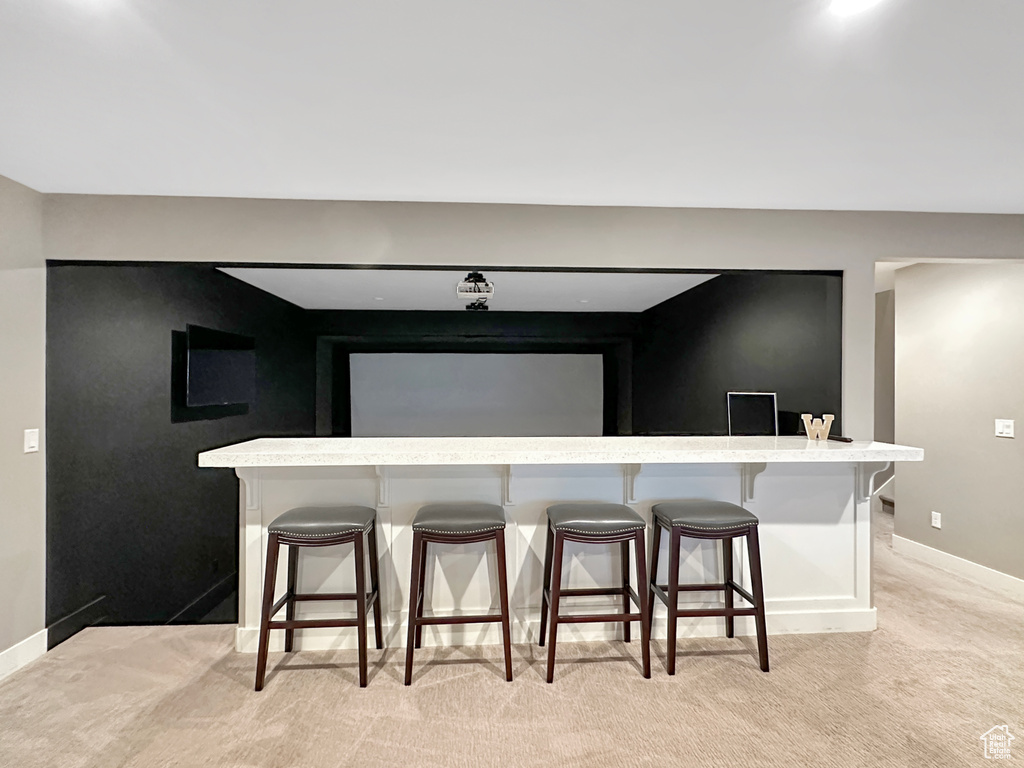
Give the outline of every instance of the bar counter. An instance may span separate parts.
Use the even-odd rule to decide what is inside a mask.
[[[922,449],[875,442],[810,441],[803,437],[470,437],[462,438],[263,438],[200,453],[198,466],[233,468],[241,481],[238,651],[255,651],[268,523],[289,508],[304,505],[361,504],[377,508],[385,631],[388,646],[402,645],[411,558],[411,521],[421,504],[449,501],[484,501],[504,505],[508,517],[507,548],[515,642],[537,641],[546,506],[563,501],[608,501],[629,504],[649,521],[651,504],[676,498],[708,498],[738,503],[759,517],[769,634],[873,630],[877,622],[871,592],[871,527],[869,502],[875,476],[895,461],[923,461]],[[478,613],[493,605],[485,569],[495,568],[494,554],[482,544],[443,549],[427,566],[433,586],[426,610]],[[300,590],[353,591],[351,547],[304,552],[299,575]],[[612,584],[618,577],[617,557],[607,548],[577,545],[566,577],[571,588]],[[719,565],[718,542],[684,542],[682,581],[715,580]],[[495,626],[435,627],[424,634],[424,643],[469,644],[500,642]],[[298,648],[354,647],[355,632],[335,629],[298,631]],[[564,641],[615,638],[619,627],[581,624],[565,626]],[[679,637],[723,634],[722,619],[680,620]],[[338,605],[315,603],[302,606],[304,617],[338,610]],[[652,637],[665,637],[664,611],[656,611]],[[752,634],[752,626],[737,618],[736,634]],[[683,598],[699,603],[711,594],[697,592]]]

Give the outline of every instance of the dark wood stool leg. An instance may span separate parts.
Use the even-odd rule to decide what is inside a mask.
[[[667,671],[669,675],[675,675],[676,657],[676,641],[678,612],[678,593],[680,550],[680,532],[678,528],[672,526],[670,534],[670,545],[667,582],[668,610],[667,659]]]
[[[498,530],[495,535],[498,573],[499,598],[501,611],[505,664],[506,681],[512,681],[512,661],[510,615],[508,594],[504,530]]]
[[[725,585],[724,596],[726,610],[731,611],[734,607],[734,594],[731,584],[733,577],[733,537],[723,537],[722,542],[722,559],[723,581]],[[734,638],[734,617],[731,613],[727,613],[725,619],[726,638]]]
[[[650,626],[649,621],[648,594],[642,585],[647,584],[646,565],[646,558],[644,550],[644,539],[646,535],[646,530],[638,530],[635,537],[637,579],[637,593],[640,603],[638,607],[640,615],[643,670],[643,675],[646,679],[651,677],[650,660]],[[623,547],[628,547],[628,543],[624,543]],[[629,622],[625,622],[625,626],[629,627]]]
[[[425,594],[427,590],[426,581],[426,571],[428,546],[426,541],[422,542],[423,551],[420,560],[420,566],[418,583],[419,585],[420,594],[417,599],[417,611],[416,615],[417,619],[422,619],[425,606]],[[415,636],[415,649],[421,648],[422,636],[422,625],[417,622]]]
[[[278,535],[271,533],[268,539],[267,559],[262,606],[255,686],[255,691],[261,691],[264,686],[265,676],[269,646],[269,630],[270,612],[274,602],[274,591],[279,550]]]
[[[287,549],[288,565],[287,588],[290,597],[286,606],[286,620],[291,621],[295,620],[296,608],[296,602],[294,597],[297,592],[297,571],[300,548],[291,544]],[[295,629],[285,629],[285,652],[293,652]]]
[[[656,600],[656,595],[654,587],[657,582],[661,537],[661,525],[656,517],[653,521],[653,535],[648,594],[648,613],[647,617],[648,625],[649,630],[653,624],[653,612]],[[638,585],[638,593],[641,586],[643,585]]]
[[[551,583],[550,588],[550,631],[548,655],[547,683],[551,683],[553,679],[558,621],[559,602],[561,587],[561,579],[564,539],[562,533],[555,532]]]
[[[373,608],[376,649],[383,649],[382,618],[382,613],[379,578],[379,564],[376,533],[376,521],[370,529],[368,539],[370,562],[371,593],[374,599]]]
[[[366,603],[367,599],[366,586],[366,568],[364,550],[364,535],[361,531],[355,538],[355,567],[357,622],[358,658],[359,670],[359,687],[367,687],[367,614]]]
[[[420,563],[424,556],[421,533],[414,531],[412,548],[413,552],[410,585],[410,602],[408,616],[408,633],[405,677],[404,684],[407,686],[411,685],[417,620],[417,604],[420,590],[419,577],[421,569]]]
[[[623,598],[623,612],[628,613],[631,608],[631,598],[629,594],[630,574],[629,542],[625,541],[620,543],[622,578],[622,586],[624,591]],[[627,643],[631,642],[631,622],[623,622],[623,640]],[[643,588],[638,584],[638,593]]]
[[[554,545],[554,533],[549,523],[547,526],[545,556],[542,586],[542,607],[540,628],[539,635],[539,646],[544,647],[545,643],[549,603],[547,591],[550,587]]]
[[[751,575],[752,595],[756,601],[756,607],[755,620],[757,636],[759,661],[761,670],[765,672],[769,671],[765,608],[757,526],[751,526],[747,534],[747,543]]]

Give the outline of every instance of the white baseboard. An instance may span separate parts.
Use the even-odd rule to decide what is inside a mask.
[[[768,634],[808,634],[862,632],[869,632],[877,629],[877,608],[854,608],[852,609],[837,609],[821,611],[785,611],[773,612],[769,610],[766,616]],[[751,630],[745,634],[754,635],[752,619],[748,619]]]
[[[1024,600],[1024,580],[1009,575],[894,534],[891,538],[894,552],[917,559],[944,570],[974,581],[981,585],[1020,600]]]
[[[45,654],[47,650],[47,633],[45,629],[34,634],[4,651],[0,651],[0,680]]]

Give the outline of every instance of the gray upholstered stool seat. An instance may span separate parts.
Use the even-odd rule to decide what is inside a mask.
[[[737,505],[722,501],[698,499],[686,499],[652,505],[652,511],[656,519],[667,527],[683,527],[709,531],[734,529],[758,524],[758,518],[748,511]]]
[[[368,529],[373,524],[375,517],[375,509],[367,507],[351,505],[347,506],[302,507],[289,510],[276,518],[268,527],[268,534],[275,533],[310,539],[338,536]]]
[[[494,504],[474,502],[431,503],[420,508],[413,521],[412,530],[432,533],[458,535],[481,533],[503,529],[507,526],[503,507]]]
[[[548,522],[557,531],[571,531],[584,534],[611,534],[646,529],[646,524],[643,518],[628,506],[612,503],[565,503],[547,507]]]

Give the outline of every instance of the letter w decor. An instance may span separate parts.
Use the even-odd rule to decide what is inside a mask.
[[[833,414],[824,414],[822,418],[812,418],[812,414],[806,413],[801,415],[808,439],[823,440],[828,438],[832,422],[835,418]]]

